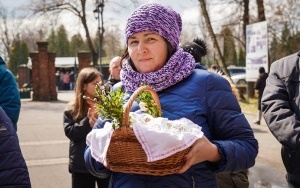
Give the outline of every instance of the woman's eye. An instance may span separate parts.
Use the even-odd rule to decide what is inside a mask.
[[[148,38],[148,41],[154,41],[156,39],[154,38]]]
[[[130,46],[131,45],[138,44],[138,41],[132,40],[134,41],[129,41]]]

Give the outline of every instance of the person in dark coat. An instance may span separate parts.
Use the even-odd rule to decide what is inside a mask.
[[[31,184],[28,169],[24,158],[21,151],[17,134],[12,122],[3,109],[0,106],[0,187],[15,187],[30,188]]]
[[[234,172],[228,172],[218,173],[217,176],[217,180],[218,188],[249,188],[248,171],[247,169],[244,170],[242,170]],[[181,45],[184,51],[185,51],[191,54],[194,58],[197,64],[204,66],[201,62],[203,57],[207,54],[207,48],[206,44],[202,39],[198,38],[194,38],[191,42],[186,42]],[[232,91],[236,97],[237,100],[239,100],[240,96],[237,88],[236,87],[226,74],[220,69],[218,65],[212,65],[208,70],[210,71],[218,74],[225,78],[229,83],[231,87]]]
[[[72,175],[72,188],[95,188],[95,184],[97,181],[98,188],[104,188],[108,187],[110,176],[109,178],[109,174],[94,176],[90,174],[85,165],[84,158],[84,153],[86,146],[86,138],[87,134],[91,131],[97,119],[97,114],[95,111],[94,103],[91,99],[95,98],[95,89],[97,84],[102,84],[102,76],[100,72],[96,68],[89,67],[81,70],[79,74],[76,82],[75,91],[75,99],[68,104],[64,112],[64,120],[63,118],[65,135],[70,139],[69,160],[69,171]]]
[[[264,67],[260,67],[259,70],[259,76],[255,84],[254,90],[255,89],[258,93],[258,111],[257,120],[253,123],[259,125],[260,125],[261,120],[262,116],[261,107],[261,100],[263,93],[264,90],[266,85],[266,82],[268,75],[265,70]]]
[[[15,79],[14,75],[7,69],[4,61],[0,55],[0,107],[2,107],[5,112],[12,122],[14,128],[17,132],[17,122],[18,122],[21,105],[20,95],[16,80]]]
[[[115,56],[117,57],[112,58],[109,64],[109,72],[110,74],[108,80],[105,84],[105,87],[107,91],[110,91],[113,86],[117,83],[120,82],[120,78],[121,64],[121,57],[119,56]]]
[[[179,45],[179,40],[182,27],[182,21],[180,15],[171,8],[155,3],[143,5],[134,11],[127,20],[125,31],[126,52],[123,56],[126,60],[122,62],[121,81],[125,90],[124,102],[128,101],[131,94],[143,84],[149,85],[158,95],[162,109],[162,116],[171,120],[177,120],[181,118],[186,118],[202,128],[204,135],[195,142],[189,151],[184,157],[184,164],[178,172],[167,176],[152,176],[140,174],[113,172],[111,180],[111,187],[117,187],[128,188],[137,187],[141,188],[154,187],[190,188],[195,187],[217,187],[217,181],[216,174],[223,171],[231,172],[252,167],[258,152],[258,143],[248,122],[241,110],[239,104],[234,95],[227,80],[221,76],[200,68],[195,70],[195,60],[192,55],[184,51]],[[98,174],[109,168],[109,164],[102,164],[94,158],[92,154],[98,150],[92,147],[87,147],[85,154],[86,164],[92,173]],[[136,101],[132,106],[131,111],[140,110]],[[95,128],[103,122],[103,117],[99,116]],[[95,137],[95,143],[100,142]]]
[[[300,188],[300,136],[300,90],[299,79],[300,71],[299,67],[300,63],[300,52],[298,52],[283,58],[272,63],[270,69],[265,88],[262,96],[261,105],[262,114],[270,130],[277,140],[281,143],[282,147],[281,154],[283,162],[287,172],[286,177],[289,188]]]

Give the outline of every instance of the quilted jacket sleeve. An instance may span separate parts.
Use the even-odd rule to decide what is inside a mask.
[[[30,188],[31,186],[30,179],[27,166],[19,145],[19,141],[16,132],[13,127],[11,121],[6,114],[0,106],[0,187],[19,187]]]
[[[300,106],[299,85],[300,81],[299,76],[299,57],[295,55],[273,63],[271,67],[269,75],[263,95],[262,100],[262,109],[263,115],[269,128],[272,133],[281,144],[291,150],[299,151],[300,143],[299,137],[300,133],[300,115],[299,104]]]
[[[20,110],[21,104],[19,91],[14,77],[10,71],[0,67],[0,105],[6,113],[7,115],[11,120],[16,131],[17,129],[17,124],[19,117]]]
[[[211,74],[208,78],[207,85],[207,103],[209,110],[209,121],[210,129],[212,132],[212,142],[216,144],[222,157],[222,159],[217,166],[216,171],[233,171],[241,169],[246,169],[252,167],[255,163],[255,159],[258,153],[258,143],[254,136],[254,134],[247,120],[241,110],[238,102],[233,94],[228,81],[215,74]]]
[[[64,112],[64,119],[63,117],[64,123],[64,127],[65,135],[71,140],[75,142],[82,139],[86,137],[86,136],[92,129],[89,124],[89,120],[88,117],[83,118],[83,119],[78,122],[75,122],[72,117],[70,107],[67,107],[65,111]]]

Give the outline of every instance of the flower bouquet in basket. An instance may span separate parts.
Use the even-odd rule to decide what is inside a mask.
[[[106,162],[111,171],[119,172],[162,176],[177,173],[184,163],[183,157],[187,153],[194,142],[203,135],[199,126],[184,118],[177,120],[171,121],[166,118],[161,118],[161,108],[159,98],[155,91],[145,84],[136,90],[131,96],[124,106],[123,101],[124,94],[119,88],[114,92],[106,92],[102,86],[96,86],[96,93],[97,101],[95,105],[98,113],[106,119],[110,120],[111,131],[108,135],[109,140],[101,141],[106,144],[105,149],[106,156],[93,156],[96,160],[102,158],[102,160],[97,160]],[[140,113],[130,112],[132,105],[135,100],[139,102],[139,106],[144,113]],[[87,141],[93,136],[88,136]],[[105,124],[104,129],[108,127]],[[94,137],[99,137],[99,135]]]

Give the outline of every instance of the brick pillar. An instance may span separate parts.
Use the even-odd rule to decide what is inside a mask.
[[[32,80],[31,78],[32,84],[33,93],[32,100],[35,101],[39,101],[39,86],[40,88],[39,79],[39,71],[40,67],[39,69],[38,57],[38,53],[36,52],[32,53],[29,53],[30,59],[31,57],[32,67]]]
[[[91,59],[91,54],[89,52],[85,52],[81,51],[82,52],[78,52],[78,72],[79,74],[80,70],[86,67],[90,67]]]
[[[51,101],[56,101],[57,99],[56,83],[55,72],[56,74],[55,62],[56,54],[54,53],[49,53],[49,82],[50,98]]]
[[[19,66],[18,69],[18,84],[19,88],[23,87],[24,84],[29,82],[29,70],[27,66],[25,65],[26,66],[21,65],[23,66]]]
[[[54,65],[55,59],[55,53],[48,53],[47,46],[48,46],[48,42],[37,42],[38,48],[38,52],[36,53],[30,53],[30,55],[32,63],[32,75],[33,97],[33,101],[52,101],[57,100],[57,95],[55,83],[55,63]]]

